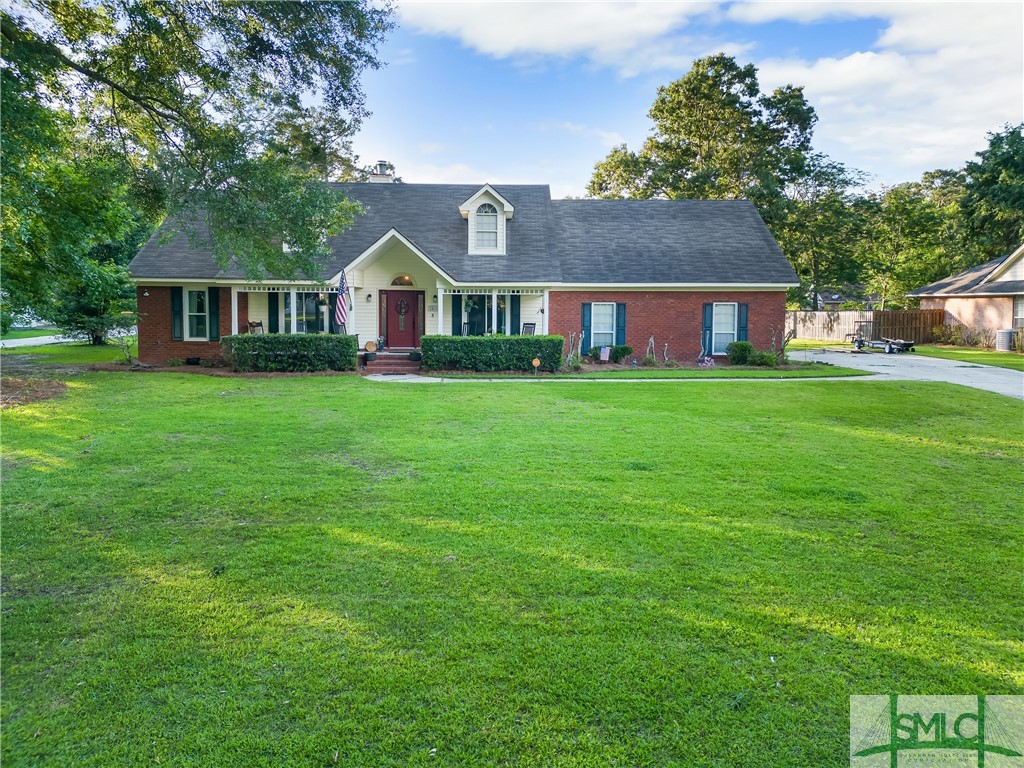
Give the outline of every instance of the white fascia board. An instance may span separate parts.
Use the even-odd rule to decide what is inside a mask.
[[[387,244],[393,240],[398,240],[435,271],[449,281],[454,281],[446,272],[407,238],[396,229],[392,228],[363,252],[342,270],[347,272],[361,266],[372,258]],[[341,270],[329,282],[336,285],[340,280]]]
[[[489,194],[498,200],[503,205],[504,214],[506,219],[511,219],[514,212],[514,206],[501,195],[489,184],[485,184],[472,196],[458,207],[463,218],[467,218],[475,203],[479,198],[485,194]]]
[[[329,281],[313,280],[249,280],[238,278],[227,279],[223,278],[159,278],[131,277],[132,282],[138,285],[168,286],[191,285],[195,284],[219,287],[237,287],[255,285],[261,285],[279,287],[295,286],[300,287],[313,287],[326,285]]]
[[[1022,244],[1001,263],[994,268],[979,284],[980,285],[990,282],[994,282],[1000,276],[1006,272],[1016,264],[1016,262],[1024,258],[1024,244]]]

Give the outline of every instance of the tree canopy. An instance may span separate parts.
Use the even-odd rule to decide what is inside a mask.
[[[660,88],[649,115],[654,122],[652,133],[637,153],[622,145],[613,149],[596,167],[587,192],[599,197],[728,199],[745,198],[754,202],[767,220],[775,217],[786,184],[798,177],[806,160],[816,116],[799,87],[787,86],[762,94],[754,65],[739,66],[732,57],[719,54],[695,61],[690,71],[679,80]]]
[[[907,291],[1012,251],[1024,240],[1024,123],[988,135],[988,146],[960,170],[938,169],[919,179],[873,191],[866,189],[867,175],[814,150],[811,139],[817,118],[801,87],[789,85],[765,94],[759,87],[756,68],[720,54],[696,60],[685,76],[659,89],[651,110],[652,132],[638,152],[620,144],[595,166],[587,194],[598,197],[749,199],[755,204],[799,276],[802,285],[789,298],[803,306],[817,309],[819,292],[831,287],[877,294],[882,306],[904,305]]]
[[[36,0],[6,5],[0,16],[2,50],[4,199],[1,231],[5,256],[5,293],[31,304],[60,276],[90,270],[90,250],[119,240],[142,219],[155,220],[165,216],[195,237],[208,230],[213,252],[222,263],[236,262],[252,276],[313,274],[327,254],[326,239],[348,224],[357,209],[319,181],[357,172],[348,141],[366,114],[359,78],[366,69],[380,66],[375,50],[392,26],[390,5],[361,0],[336,2],[185,0]]]

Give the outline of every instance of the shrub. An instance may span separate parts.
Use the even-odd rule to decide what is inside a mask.
[[[943,325],[934,326],[932,329],[932,338],[935,343],[943,344],[947,344],[951,343],[952,326],[948,326],[943,324]]]
[[[657,361],[654,355],[648,354],[643,358],[642,362],[642,366],[647,367],[654,367],[657,365]]]
[[[617,364],[632,354],[633,348],[627,345],[616,345],[610,348],[610,361]]]
[[[167,366],[172,367],[176,367],[180,366],[184,364],[184,360],[179,358],[171,358],[166,361]]]
[[[557,371],[561,366],[565,342],[564,337],[555,335],[543,336],[422,336],[421,343],[423,368],[429,370],[454,369],[478,371],[501,371],[508,370],[533,371],[532,359],[540,358],[542,370]]]
[[[779,364],[779,359],[777,354],[769,350],[756,351],[752,349],[746,363],[747,365],[763,367],[777,367]]]
[[[609,348],[609,361],[614,364],[621,363],[623,359],[631,355],[633,350],[631,346],[625,345],[614,345]],[[591,358],[596,361],[600,359],[601,346],[592,346],[588,353]]]
[[[0,310],[0,335],[6,335],[10,332],[13,322],[13,316],[5,310]]]
[[[350,371],[357,369],[357,340],[355,336],[341,335],[313,334],[288,335],[284,334],[247,334],[223,337],[221,343],[224,358],[235,371],[248,372],[298,372],[331,370]]]
[[[726,353],[731,364],[734,365],[745,365],[750,364],[750,358],[755,352],[754,346],[749,341],[736,341],[729,343],[726,347]]]

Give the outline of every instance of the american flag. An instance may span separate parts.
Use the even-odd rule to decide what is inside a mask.
[[[339,284],[334,318],[336,327],[340,330],[341,326],[346,325],[349,312],[349,307],[348,288],[345,273],[342,271]]]

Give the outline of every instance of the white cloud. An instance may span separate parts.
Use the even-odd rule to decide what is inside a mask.
[[[556,131],[581,136],[596,138],[604,148],[609,149],[627,141],[620,133],[591,127],[569,121],[555,122],[543,123],[537,127],[542,132]]]
[[[922,171],[942,167],[958,167],[985,146],[985,133],[1024,119],[1024,53],[1022,47],[1024,8],[1021,4],[965,3],[837,3],[833,4],[753,3],[731,7],[731,16],[751,21],[786,19],[811,22],[835,15],[888,16],[888,21],[873,50],[809,61],[800,59],[758,61],[763,88],[789,83],[804,85],[807,98],[820,114],[815,143],[838,159],[872,170],[883,184],[916,178]]]
[[[688,67],[694,57],[707,51],[707,47],[670,34],[685,25],[688,19],[716,11],[720,6],[714,2],[647,3],[641,2],[475,2],[471,3],[406,1],[398,6],[401,25],[424,33],[454,37],[478,52],[498,58],[514,57],[526,62],[535,61],[537,57],[586,58],[596,64],[612,66],[627,76],[652,69]]]

